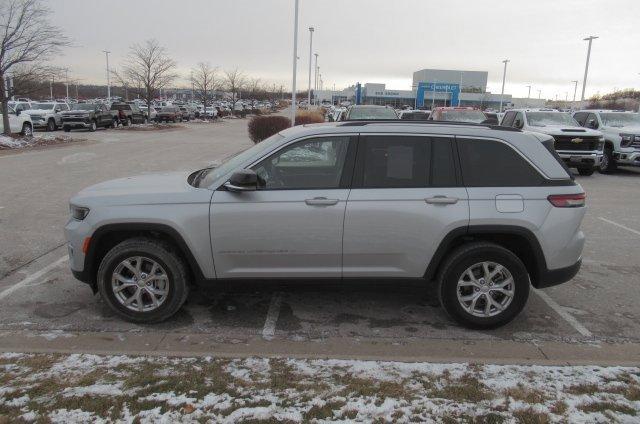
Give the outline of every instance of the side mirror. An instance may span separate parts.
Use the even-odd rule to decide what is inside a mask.
[[[225,183],[224,186],[227,190],[236,192],[247,191],[254,191],[257,189],[258,181],[258,177],[255,171],[248,169],[244,169],[235,172],[232,174],[228,182]]]
[[[18,116],[21,114],[21,110],[20,109],[16,109],[15,111],[15,115]]]
[[[598,128],[598,125],[596,120],[592,119],[593,120],[589,120],[587,124],[588,127],[594,129]]]

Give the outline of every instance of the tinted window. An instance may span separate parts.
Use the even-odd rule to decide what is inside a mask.
[[[515,112],[507,112],[503,118],[501,125],[504,126],[512,126],[515,116]]]
[[[523,124],[524,124],[523,115],[521,112],[518,112],[515,117],[514,122],[512,126],[516,128],[522,128]]]
[[[364,139],[363,148],[363,188],[418,187],[426,187],[428,182],[429,169],[428,155],[429,139],[425,137],[397,136],[369,136]]]
[[[454,157],[454,153],[452,139],[432,139],[431,148],[431,186],[436,187],[450,187],[457,186]]]
[[[498,141],[469,139],[458,139],[463,179],[465,185],[471,187],[498,187],[521,186],[537,186],[542,184],[543,178],[534,168],[511,147]]]
[[[584,126],[588,115],[588,113],[584,112],[578,112],[574,114],[574,119],[582,126]]]
[[[301,141],[288,146],[252,167],[259,176],[259,186],[263,189],[281,189],[339,188],[349,143],[349,137],[321,137]]]

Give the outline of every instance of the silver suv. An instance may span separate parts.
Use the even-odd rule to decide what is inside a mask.
[[[530,287],[546,287],[570,280],[579,271],[584,240],[580,225],[585,213],[585,195],[554,151],[552,137],[489,125],[400,120],[392,122],[356,121],[293,127],[273,136],[212,169],[124,178],[93,185],[71,198],[71,217],[66,227],[71,268],[76,278],[89,284],[120,317],[135,322],[158,322],[171,316],[183,305],[190,287],[212,285],[218,281],[308,279],[366,280],[371,283],[392,279],[409,279],[437,285],[439,299],[447,313],[461,324],[472,328],[493,328],[509,322],[525,307]]]

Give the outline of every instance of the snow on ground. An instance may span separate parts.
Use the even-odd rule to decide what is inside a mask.
[[[51,133],[38,133],[28,137],[24,136],[8,137],[4,135],[0,135],[0,150],[15,149],[23,149],[32,147],[68,143],[83,140],[64,135],[58,135]]]
[[[235,422],[252,421],[283,422],[390,422],[614,422],[631,423],[640,421],[640,367],[564,366],[536,366],[412,363],[345,360],[314,360],[254,358],[240,359],[131,357],[124,356],[20,354],[0,354],[0,423],[17,421],[84,422]]]

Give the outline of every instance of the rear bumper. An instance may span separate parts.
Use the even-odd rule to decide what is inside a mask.
[[[544,288],[558,285],[569,281],[574,278],[579,271],[582,263],[582,259],[579,259],[576,263],[567,267],[556,269],[542,271],[535,288]]]

